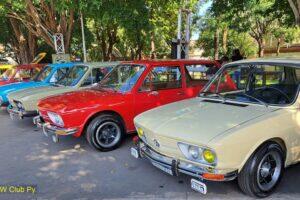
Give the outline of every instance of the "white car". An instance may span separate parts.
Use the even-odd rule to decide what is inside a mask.
[[[279,182],[285,167],[298,162],[300,158],[300,100],[299,93],[300,71],[300,60],[274,60],[255,60],[235,62],[224,66],[207,85],[199,97],[163,106],[146,112],[136,117],[135,122],[139,137],[136,147],[131,149],[133,156],[146,158],[155,166],[171,175],[176,175],[183,173],[192,176],[192,188],[205,194],[207,189],[205,181],[229,181],[237,178],[239,186],[245,194],[255,197],[266,197],[272,193]]]

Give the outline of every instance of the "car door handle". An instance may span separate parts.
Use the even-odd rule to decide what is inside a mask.
[[[149,93],[148,96],[158,96],[159,93],[157,91],[153,91]]]
[[[186,93],[182,92],[178,92],[177,95],[184,95]]]

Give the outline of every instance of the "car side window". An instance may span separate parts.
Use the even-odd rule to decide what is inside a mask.
[[[15,76],[15,79],[18,80],[29,79],[30,77],[30,69],[21,69],[18,71],[17,72]]]
[[[86,76],[84,81],[81,85],[81,87],[84,87],[92,85],[93,81],[93,77],[91,72],[87,75],[89,76]]]
[[[35,68],[31,70],[31,77],[35,77],[39,72],[40,70],[36,68]]]
[[[90,74],[85,78],[85,80],[81,86],[82,87],[88,86],[96,83],[99,83],[106,74],[107,72],[104,71],[100,68],[94,68]]]
[[[159,67],[154,67],[151,71],[146,77],[139,91],[155,91],[159,90],[170,89],[181,88],[182,86],[182,77],[180,69],[180,67],[176,66],[171,66],[163,67],[157,66]]]
[[[50,80],[50,83],[55,83],[59,81],[65,77],[67,75],[69,68],[60,68],[62,69],[57,69],[56,71],[52,76]]]
[[[254,78],[255,82],[255,87],[261,87],[265,86],[274,85],[282,83],[283,80],[285,80],[285,76],[284,67],[274,66],[268,66],[267,68],[263,66],[259,66],[258,68],[257,66],[257,72],[253,78]]]
[[[195,64],[190,64],[192,65],[185,65],[186,77],[186,81],[187,87],[198,85],[199,83],[208,82],[214,75],[218,70],[218,68],[217,67],[213,65]]]

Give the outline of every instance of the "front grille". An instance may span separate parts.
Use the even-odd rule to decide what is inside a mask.
[[[25,110],[22,103],[18,101],[14,100],[13,99],[14,105],[19,111],[24,111]]]

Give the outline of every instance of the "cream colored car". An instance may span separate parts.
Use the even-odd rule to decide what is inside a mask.
[[[279,182],[285,167],[298,162],[300,158],[300,100],[299,93],[300,71],[300,60],[253,60],[251,61],[241,61],[229,64],[223,67],[207,85],[199,97],[163,106],[146,112],[136,117],[135,122],[139,137],[137,141],[137,146],[131,149],[131,154],[136,157],[147,158],[154,166],[171,175],[186,174],[192,176],[191,188],[202,193],[206,193],[207,189],[205,181],[229,181],[237,178],[239,186],[245,194],[255,197],[265,197],[270,195]]]
[[[71,68],[65,77],[57,82],[57,83],[50,86],[46,86],[27,89],[12,93],[8,95],[10,105],[8,109],[12,119],[28,117],[32,117],[38,115],[37,108],[37,104],[39,100],[50,96],[78,90],[83,89],[90,87],[94,84],[98,83],[103,77],[107,73],[115,66],[120,62],[101,62],[99,63],[92,63],[78,64]]]

